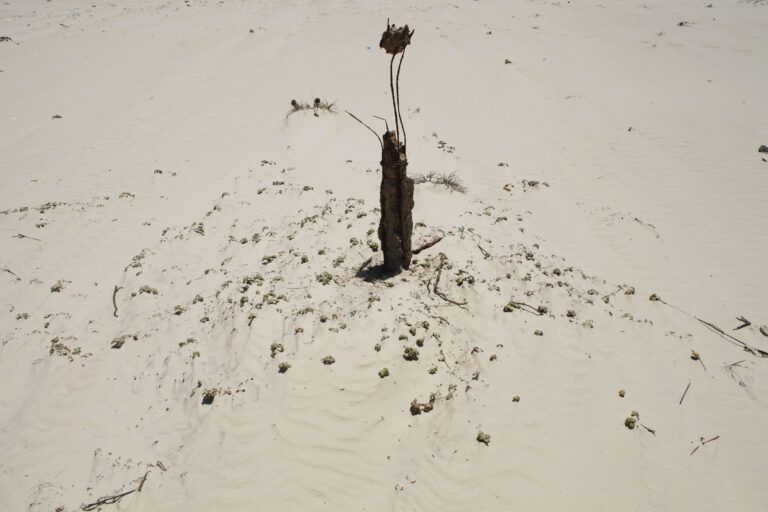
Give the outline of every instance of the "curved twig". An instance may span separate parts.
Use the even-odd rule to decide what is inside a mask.
[[[459,302],[450,298],[444,293],[438,290],[438,285],[440,280],[442,269],[445,263],[445,257],[441,254],[440,263],[436,271],[435,281],[432,286],[432,292],[439,297],[446,301],[459,307],[463,309],[468,309],[465,307],[468,301]]]
[[[344,111],[353,118],[371,131],[376,137],[379,142],[382,149],[383,149],[383,143],[381,137],[368,125],[362,121],[353,114],[348,111]]]
[[[396,97],[397,107],[396,114],[399,119],[400,126],[402,130],[403,134],[403,150],[406,151],[407,139],[406,133],[401,115],[400,103],[399,88],[399,80],[400,70],[404,57],[405,51],[404,47],[398,66],[396,78]]]
[[[116,302],[116,295],[117,293],[122,287],[115,285],[113,293],[113,299],[112,297],[114,309],[113,317],[118,317],[117,313],[118,309]]]
[[[373,117],[377,118],[385,122],[385,127],[387,132],[389,132],[389,129],[387,120],[383,117],[374,115]]]

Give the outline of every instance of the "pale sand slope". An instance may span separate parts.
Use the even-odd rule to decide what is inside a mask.
[[[768,163],[756,149],[768,141],[767,4],[729,1],[567,2],[296,2],[68,1],[8,0],[0,9],[0,67],[0,390],[0,510],[75,510],[104,496],[132,490],[149,471],[143,489],[102,510],[584,510],[766,510],[768,361],[707,329],[694,315],[718,325],[755,349],[768,350],[758,326],[768,324]],[[469,189],[464,195],[426,184],[416,187],[416,245],[442,233],[443,241],[418,255],[411,270],[388,280],[367,280],[355,271],[371,254],[378,217],[378,146],[372,134],[345,115],[299,113],[285,119],[290,99],[327,98],[383,130],[373,115],[391,115],[386,55],[376,47],[387,18],[417,28],[400,76],[412,173],[455,172]],[[414,417],[408,410],[412,399],[427,403],[432,394],[435,409]],[[547,308],[544,315],[503,307],[511,300]],[[423,339],[418,361],[404,361],[403,350]],[[462,309],[431,292],[444,253],[439,288]],[[650,430],[623,426],[633,409]],[[211,406],[200,404],[205,389],[221,389]],[[478,429],[492,435],[489,446],[476,442]],[[742,315],[755,324],[734,332]],[[324,286],[316,277],[325,271],[334,279]],[[111,295],[116,284],[118,312],[114,318]],[[126,335],[120,349],[110,348],[113,339]],[[285,348],[269,357],[272,342]]]

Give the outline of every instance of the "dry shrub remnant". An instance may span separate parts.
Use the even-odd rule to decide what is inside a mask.
[[[295,113],[301,111],[314,110],[314,117],[319,117],[319,111],[324,111],[328,113],[335,114],[336,112],[335,106],[336,102],[329,102],[316,97],[311,105],[303,101],[298,101],[294,99],[291,100],[291,108],[286,115],[286,118]]]
[[[392,55],[389,66],[390,90],[393,109],[395,130],[391,130],[385,119],[386,132],[382,137],[372,128],[353,114],[347,111],[350,116],[363,125],[375,135],[380,145],[382,152],[381,164],[382,168],[382,178],[380,190],[380,207],[381,215],[378,232],[384,262],[381,268],[385,273],[397,273],[402,269],[409,269],[412,255],[411,243],[413,225],[412,218],[414,181],[407,175],[407,139],[400,109],[399,76],[406,47],[410,44],[414,31],[410,30],[407,25],[399,28],[387,21],[387,28],[380,39],[380,47]],[[394,63],[398,53],[400,57],[395,75]]]
[[[454,172],[447,174],[444,173],[440,174],[433,172],[431,172],[425,175],[414,175],[413,178],[415,184],[431,183],[435,185],[439,185],[444,186],[450,190],[461,193],[466,193],[466,187],[461,182]]]

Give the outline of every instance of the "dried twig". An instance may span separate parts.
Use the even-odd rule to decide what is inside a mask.
[[[751,322],[742,316],[739,317],[737,317],[738,322],[739,321],[743,323],[742,324],[732,330],[738,330],[751,325]]]
[[[755,355],[759,355],[762,357],[768,357],[768,352],[761,350],[751,346],[727,333],[717,326],[711,323],[696,317],[696,319],[708,327],[722,337],[728,341],[736,345],[741,346],[745,350]]]
[[[438,286],[441,275],[441,272],[444,265],[446,259],[444,255],[441,254],[440,263],[436,271],[435,281],[432,287],[433,293],[437,295],[444,300],[450,303],[458,306],[465,309],[467,308],[463,307],[467,304],[467,301],[461,302],[456,301],[448,297],[442,292],[438,291]]]
[[[139,492],[141,492],[144,484],[145,483],[149,472],[147,471],[143,477],[141,481],[137,490]]]
[[[37,241],[42,242],[42,240],[37,238],[18,233],[18,234],[13,236],[16,238],[20,238],[20,239],[24,238],[31,239]]]
[[[695,319],[702,323],[715,332],[727,341],[735,345],[740,346],[745,350],[755,355],[759,355],[762,357],[768,357],[768,352],[753,347],[733,336],[727,333],[722,329],[716,325],[706,321],[688,313],[677,307],[657,297],[653,299],[674,309],[679,312]]]
[[[444,363],[449,372],[451,371],[451,367],[449,365],[446,360],[445,354],[444,354],[442,348],[440,351],[440,356],[441,356],[438,360]]]
[[[517,302],[511,299],[508,305],[509,305],[517,309],[521,309],[530,313],[534,314],[541,317],[544,313],[537,308],[525,303],[521,302]]]
[[[690,455],[693,455],[699,448],[699,447],[703,446],[712,441],[719,439],[719,435],[716,436],[710,439],[706,440],[705,441],[703,437],[700,438],[700,444],[695,447],[691,452]]]
[[[642,426],[645,429],[650,433],[655,436],[655,432],[657,432],[653,429],[652,429],[641,423],[639,423],[641,427]]]
[[[370,257],[364,261],[358,269],[358,273],[363,271],[371,262],[372,261],[372,257]]]
[[[399,119],[399,123],[403,133],[403,148],[404,152],[407,151],[407,138],[401,114],[400,104],[399,85],[399,80],[400,70],[404,56],[406,48],[404,48],[398,66],[396,77],[396,94],[397,110],[396,114]],[[410,34],[412,35],[415,30]]]
[[[388,122],[387,121],[384,117],[374,115],[373,117],[381,120],[384,121],[386,131],[389,132]]]
[[[112,297],[114,309],[114,314],[113,312],[114,317],[118,317],[117,313],[118,309],[118,307],[116,303],[116,295],[119,290],[123,288],[116,285],[115,285],[113,293],[113,297]]]
[[[353,114],[348,111],[345,110],[345,112],[360,123],[371,131],[376,137],[379,142],[382,149],[383,151],[383,142],[380,136],[368,125],[362,121]]]
[[[485,259],[488,259],[491,255],[483,247],[478,244],[477,245],[478,249],[479,248],[483,255]]]
[[[142,478],[138,487],[126,492],[114,495],[103,497],[97,500],[96,502],[82,506],[80,510],[87,511],[95,510],[106,504],[114,504],[120,501],[124,497],[135,492],[141,492],[141,491],[149,473],[148,470]]]
[[[430,241],[424,244],[418,248],[412,250],[412,254],[418,254],[424,250],[429,248],[435,245],[443,239],[443,236],[439,236],[441,237],[437,237]]]
[[[690,379],[688,383],[688,384],[679,402],[679,405],[681,405],[684,399],[691,384]]]
[[[3,268],[3,271],[7,272],[11,274],[16,277],[16,279],[20,281],[21,279],[18,275],[11,270],[7,268]]]

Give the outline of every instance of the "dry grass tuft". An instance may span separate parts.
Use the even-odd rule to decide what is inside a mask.
[[[426,175],[414,175],[413,178],[415,184],[430,183],[444,186],[450,190],[462,193],[466,193],[466,188],[457,177],[455,172],[448,174],[440,174],[433,172],[431,172]]]
[[[300,111],[313,110],[316,117],[319,117],[318,111],[321,110],[334,114],[336,113],[335,104],[337,102],[328,102],[319,98],[315,98],[312,105],[302,101],[298,101],[294,99],[291,100],[291,108],[286,115],[286,118],[295,113]]]

